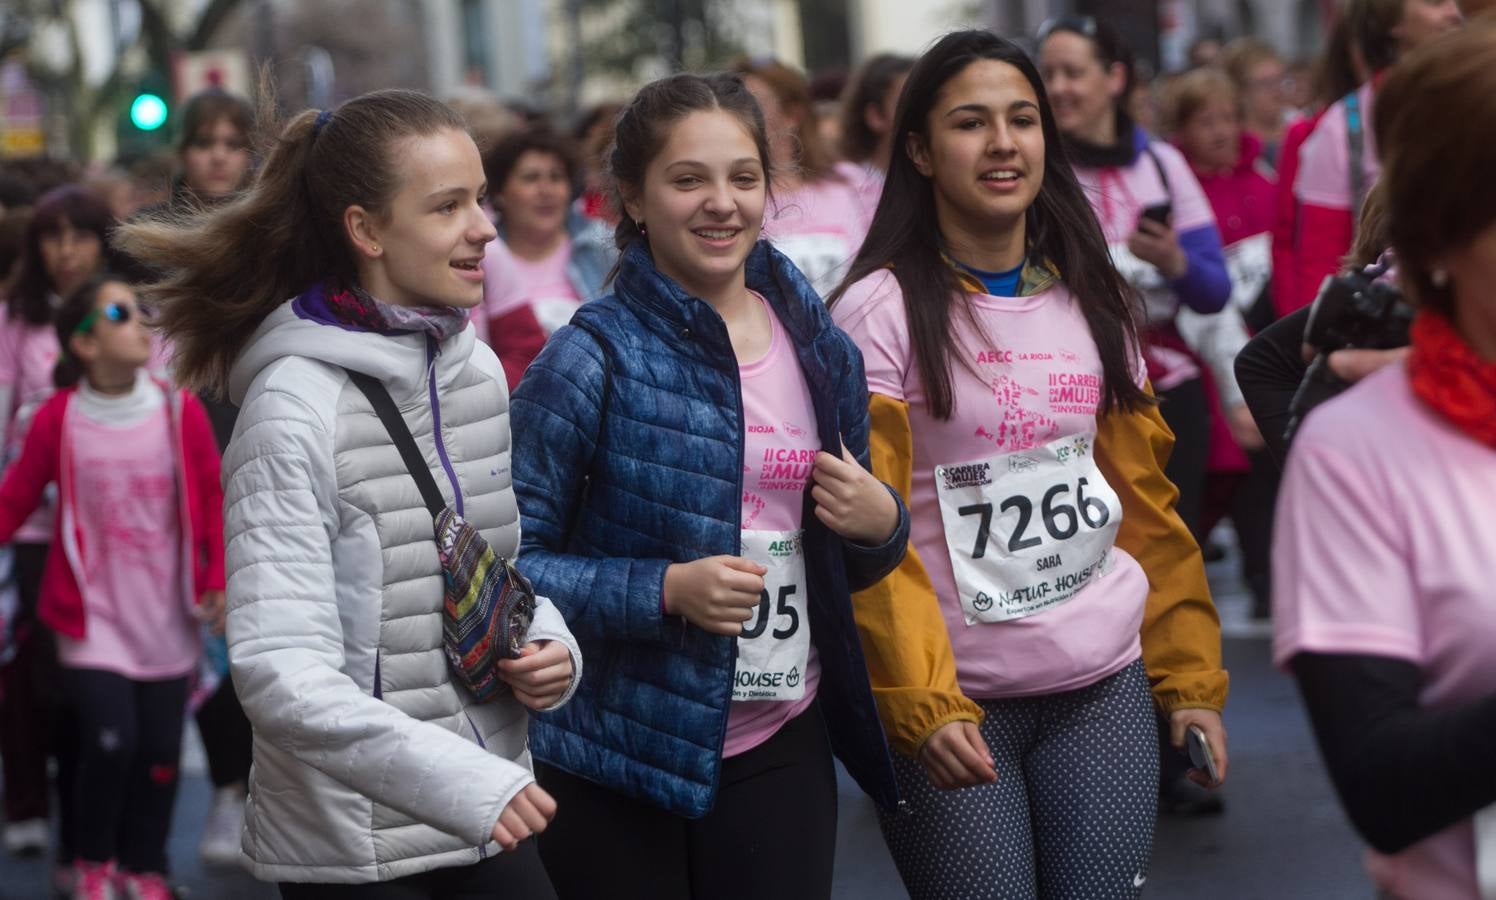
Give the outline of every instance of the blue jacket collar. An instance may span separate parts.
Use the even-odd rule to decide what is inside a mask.
[[[693,335],[708,340],[717,340],[730,349],[724,323],[714,308],[704,301],[690,294],[676,281],[658,270],[646,242],[637,240],[624,251],[615,285],[616,295],[653,328],[689,344]],[[745,267],[745,280],[748,287],[766,298],[795,344],[802,347],[812,341],[830,322],[822,301],[808,281],[786,257],[765,240],[760,240],[748,256]]]

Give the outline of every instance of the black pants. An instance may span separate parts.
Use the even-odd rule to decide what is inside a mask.
[[[525,840],[515,851],[501,853],[471,865],[445,868],[378,883],[352,884],[279,883],[282,900],[509,900],[554,900],[555,895],[538,854],[534,840]]]
[[[78,769],[72,801],[76,824],[78,858],[96,863],[116,859],[124,871],[166,873],[166,848],[176,791],[188,683],[185,677],[156,681],[136,681],[109,671],[63,667],[60,673],[78,728]]]
[[[15,630],[17,655],[0,670],[0,759],[3,763],[6,820],[12,822],[48,817],[49,805],[48,757],[57,759],[57,788],[60,797],[71,797],[76,767],[76,740],[73,723],[58,687],[58,668],[54,636],[37,618],[39,589],[49,545],[20,543],[14,545],[15,569],[20,605]],[[76,841],[74,817],[69,803],[60,803],[58,860],[70,860]]]
[[[224,676],[213,694],[199,708],[196,714],[196,721],[202,739],[211,781],[215,788],[246,786],[252,761],[252,728],[238,700],[231,679]]]
[[[1198,544],[1206,537],[1200,533],[1209,450],[1211,412],[1207,396],[1201,379],[1195,378],[1160,393],[1160,413],[1175,436],[1175,444],[1165,468],[1165,475],[1180,489],[1176,509]]]
[[[831,892],[837,821],[837,789],[829,742],[818,703],[785,725],[773,738],[751,751],[723,760],[715,806],[703,819],[687,820],[552,767],[536,764],[539,782],[558,801],[557,817],[540,837],[540,851],[561,900],[627,900],[761,900],[826,900]]]

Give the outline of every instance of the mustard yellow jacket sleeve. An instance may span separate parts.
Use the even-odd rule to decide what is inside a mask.
[[[1228,675],[1222,666],[1219,620],[1210,593],[1200,549],[1174,508],[1179,492],[1163,473],[1175,439],[1155,405],[1133,412],[1114,412],[1100,417],[1096,444],[1098,465],[1120,498],[1124,517],[1115,544],[1135,558],[1148,577],[1149,589],[1141,632],[1142,653],[1156,704],[1166,714],[1183,708],[1223,709],[1228,694]]]
[[[954,656],[935,591],[913,546],[897,569],[874,586],[854,594],[853,603],[877,706],[893,750],[914,758],[926,739],[941,726],[957,720],[981,721],[982,709],[962,694],[957,679]],[[906,403],[875,393],[870,396],[870,456],[873,475],[894,488],[908,506],[911,498],[913,445]]]

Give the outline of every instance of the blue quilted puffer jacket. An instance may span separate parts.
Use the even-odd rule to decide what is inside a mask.
[[[662,611],[664,573],[669,564],[739,552],[744,427],[738,365],[721,316],[657,270],[642,241],[625,252],[613,294],[582,306],[569,325],[557,331],[527,371],[511,402],[514,478],[522,520],[521,569],[562,612],[586,659],[581,686],[566,708],[532,718],[531,745],[536,758],[687,818],[703,816],[715,802],[737,648],[735,639],[706,632]],[[844,541],[819,522],[807,490],[803,520],[811,630],[822,668],[818,694],[833,748],[866,793],[890,808],[899,802],[886,740],[876,712],[849,594],[878,581],[902,560],[908,541],[908,513],[900,502],[900,524],[885,546],[863,547]],[[813,288],[787,258],[761,241],[747,259],[747,285],[767,298],[791,338],[812,395],[822,447],[845,445],[868,466],[868,397],[861,355],[852,341],[834,325]],[[603,335],[610,355],[606,413],[602,416],[605,356],[594,334]]]

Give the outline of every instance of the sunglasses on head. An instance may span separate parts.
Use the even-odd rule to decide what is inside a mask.
[[[75,335],[89,332],[101,316],[112,323],[121,324],[129,321],[132,314],[131,309],[127,305],[117,302],[111,302],[103,307],[93,309],[82,319],[74,330]]]

